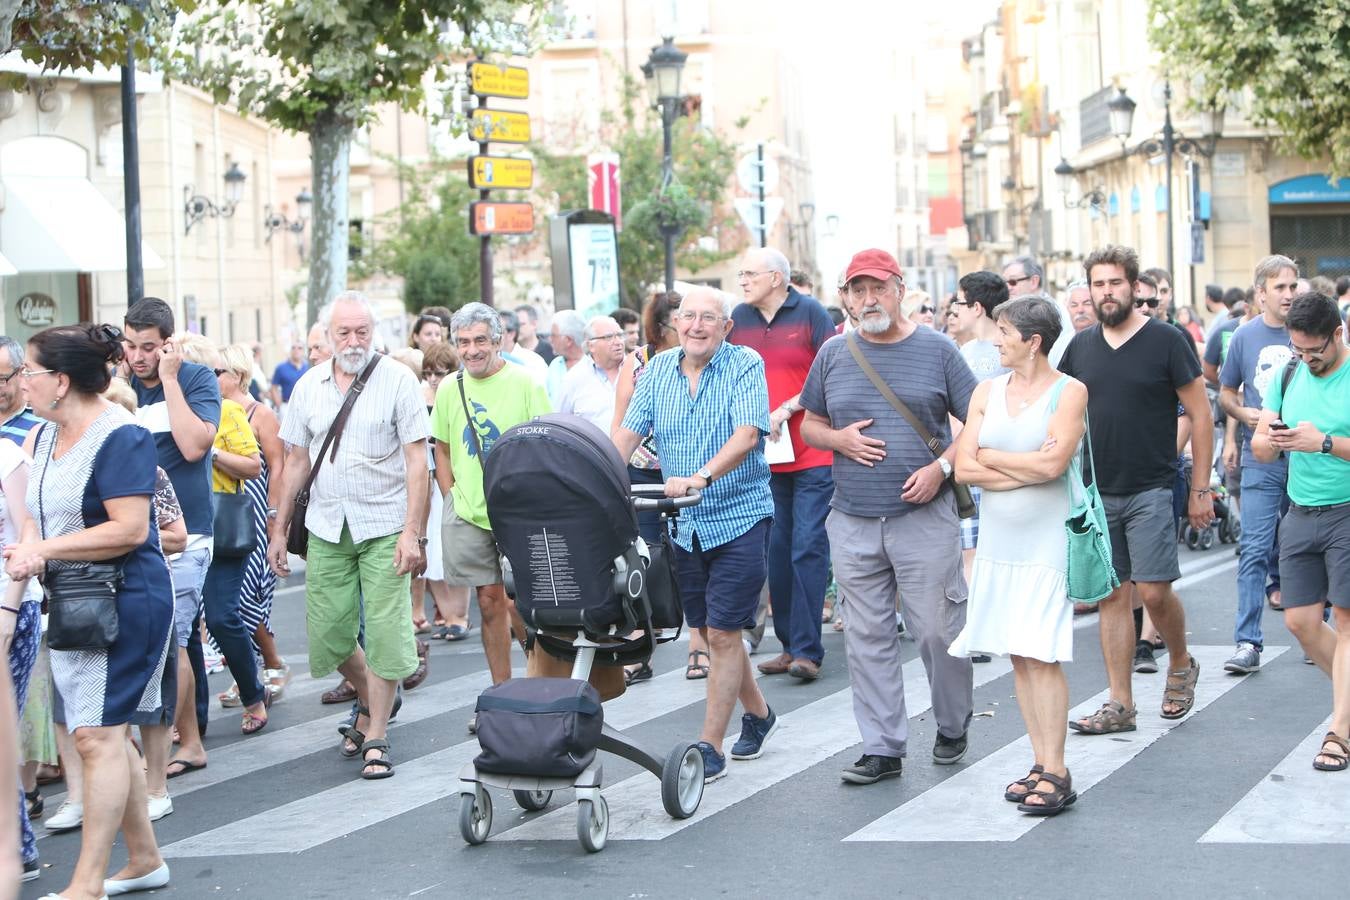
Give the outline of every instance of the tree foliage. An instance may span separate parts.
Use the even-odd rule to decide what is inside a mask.
[[[1250,120],[1278,131],[1287,147],[1307,159],[1330,157],[1332,177],[1350,176],[1350,3],[1319,0],[1151,0],[1151,42],[1161,51],[1171,73],[1192,77],[1200,87],[1200,101],[1209,104],[1231,92],[1249,91],[1251,101]]]
[[[139,3],[93,2],[86,0],[0,0],[0,54],[14,50],[26,61],[52,71],[90,69],[97,65],[114,67],[125,62],[129,43],[137,60],[163,60],[169,51],[172,25],[177,14],[194,8],[196,0],[151,0]],[[17,73],[4,73],[0,78],[5,87],[22,89],[27,77]]]

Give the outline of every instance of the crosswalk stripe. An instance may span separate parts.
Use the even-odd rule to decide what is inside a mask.
[[[458,770],[477,755],[480,747],[475,739],[414,759],[400,762],[396,743],[393,751],[398,777],[375,784],[358,779],[359,763],[334,759],[351,767],[353,781],[192,836],[164,847],[161,854],[170,857],[299,853],[458,792]],[[630,728],[706,699],[706,680],[686,681],[683,667],[654,678],[647,688],[627,693],[605,705],[605,720],[618,729]],[[269,836],[265,842],[258,842],[260,833]],[[255,759],[250,748],[248,760]]]
[[[724,810],[860,742],[851,700],[851,689],[840,690],[780,717],[779,729],[765,746],[765,755],[758,760],[742,762],[728,760],[729,778],[708,785],[697,813],[685,820],[671,819],[660,806],[659,786],[650,774],[642,773],[603,789],[610,813],[609,840],[661,840]],[[562,807],[501,834],[499,840],[575,840],[575,809]],[[923,714],[931,707],[931,697],[922,661],[914,658],[902,667],[907,711],[911,717]],[[975,666],[976,687],[1011,673],[1011,666],[1006,658]],[[728,737],[721,748],[728,753],[737,737]]]
[[[966,768],[847,837],[844,841],[943,842],[970,841],[1016,841],[1046,818],[1022,815],[1002,797],[1006,784],[1025,773],[1033,757],[1029,739],[1024,736]],[[1149,678],[1150,690],[1136,690],[1136,705],[1147,708],[1137,716],[1137,730],[1108,737],[1089,737],[1070,734],[1066,748],[1066,761],[1079,796],[1128,763],[1171,730],[1191,719],[1246,678],[1225,673],[1222,667],[1232,649],[1218,646],[1197,646],[1189,649],[1201,666],[1194,707],[1184,719],[1164,720],[1156,712],[1158,700],[1155,689],[1163,684],[1161,676]],[[1110,695],[1104,690],[1071,710],[1070,720],[1094,712]],[[1266,647],[1266,664],[1283,654],[1288,647]]]
[[[1315,770],[1312,763],[1330,726],[1330,716],[1320,724],[1264,778],[1222,817],[1199,839],[1198,843],[1335,844],[1350,844],[1350,820],[1345,816],[1350,804],[1350,782],[1344,773],[1331,773]]]

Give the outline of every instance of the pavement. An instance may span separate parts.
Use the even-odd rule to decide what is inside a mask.
[[[627,761],[604,756],[604,792],[610,811],[609,846],[593,855],[579,847],[571,791],[559,792],[543,812],[523,812],[508,791],[493,791],[494,821],[486,844],[468,847],[458,834],[458,771],[478,750],[465,728],[477,695],[488,683],[476,631],[463,643],[432,642],[430,679],[410,693],[390,734],[397,775],[387,781],[361,782],[358,762],[339,757],[336,729],[347,710],[317,702],[338,677],[310,678],[305,666],[303,594],[295,576],[278,591],[273,626],[295,676],[262,734],[244,739],[237,730],[239,710],[212,709],[208,767],[169,782],[176,812],[154,825],[173,877],[164,897],[365,898],[552,895],[639,898],[840,894],[855,897],[1131,897],[1178,889],[1195,898],[1241,895],[1324,896],[1343,893],[1350,832],[1350,774],[1315,773],[1310,764],[1330,713],[1330,682],[1310,665],[1276,613],[1264,616],[1267,646],[1259,673],[1227,676],[1221,665],[1230,654],[1236,561],[1231,545],[1181,552],[1190,641],[1202,668],[1195,710],[1175,723],[1158,717],[1164,673],[1134,676],[1139,730],[1107,737],[1068,736],[1067,758],[1080,797],[1073,809],[1054,819],[1025,818],[1001,798],[1004,784],[1026,773],[1031,757],[1007,659],[976,665],[975,711],[967,757],[956,766],[935,766],[929,755],[934,736],[922,666],[911,641],[903,643],[905,688],[911,714],[910,754],[902,777],[865,787],[842,784],[838,773],[860,754],[841,635],[828,629],[822,678],[806,684],[785,675],[759,678],[781,724],[758,761],[729,761],[729,777],[709,785],[694,817],[674,821],[662,811],[658,780]],[[606,720],[662,750],[697,737],[703,714],[704,682],[684,680],[684,641],[661,647],[652,662],[658,676],[606,705]],[[1076,620],[1075,661],[1066,665],[1072,708],[1090,712],[1106,695],[1094,614]],[[43,876],[22,890],[26,900],[63,886],[79,850],[79,832],[40,838]],[[59,805],[59,784],[44,789],[48,811]],[[759,659],[778,650],[770,628]],[[212,677],[213,693],[229,686],[224,673]],[[113,870],[126,858],[119,841],[112,854]]]

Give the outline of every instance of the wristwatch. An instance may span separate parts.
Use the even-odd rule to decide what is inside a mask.
[[[424,536],[418,538],[417,541],[419,548],[425,549],[427,546],[430,539]]]
[[[952,467],[949,461],[944,457],[938,456],[937,461],[943,473],[944,478],[950,477],[952,473]]]
[[[713,476],[707,465],[699,469],[695,474],[705,480],[705,486],[712,484]]]
[[[1323,441],[1320,452],[1323,454],[1331,454],[1333,450],[1333,438],[1330,434],[1326,434]]]

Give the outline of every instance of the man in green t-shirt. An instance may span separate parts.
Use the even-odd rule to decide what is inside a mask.
[[[1350,767],[1350,428],[1350,354],[1343,341],[1344,327],[1333,299],[1314,291],[1296,297],[1285,320],[1293,353],[1303,361],[1288,379],[1272,378],[1251,447],[1253,455],[1262,462],[1273,462],[1280,453],[1287,455],[1290,508],[1280,525],[1280,564],[1285,622],[1311,659],[1332,678],[1332,713],[1329,730],[1312,765],[1320,771],[1341,771]],[[1335,631],[1323,621],[1324,600],[1333,605]]]
[[[476,301],[465,305],[452,316],[450,331],[462,365],[460,372],[443,380],[437,392],[432,415],[432,433],[435,438],[436,479],[442,494],[447,496],[442,530],[445,578],[449,584],[476,588],[482,620],[482,641],[494,685],[511,677],[510,648],[512,626],[523,636],[525,629],[504,589],[498,554],[488,519],[483,480],[483,458],[507,429],[551,411],[546,391],[524,367],[508,363],[500,355],[502,324],[495,310]]]

